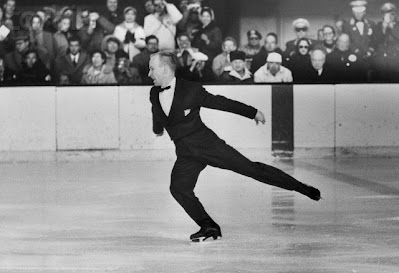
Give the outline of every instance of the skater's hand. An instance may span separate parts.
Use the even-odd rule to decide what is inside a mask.
[[[259,121],[260,122],[263,124],[265,124],[266,121],[265,120],[264,114],[260,111],[258,110],[256,115],[254,119],[256,123],[256,125],[259,125]]]

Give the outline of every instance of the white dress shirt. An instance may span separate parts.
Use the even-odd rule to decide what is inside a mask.
[[[172,87],[159,93],[159,100],[162,108],[167,117],[168,116],[169,116],[174,96],[176,84],[176,78],[174,78],[170,83],[168,86]]]
[[[356,27],[358,28],[360,35],[362,35],[363,37],[364,31],[364,24],[365,26],[364,22],[360,21],[358,22],[356,22]]]
[[[77,64],[79,60],[80,54],[81,53],[78,53],[75,55],[70,54],[71,60],[73,63],[75,60],[76,64]]]

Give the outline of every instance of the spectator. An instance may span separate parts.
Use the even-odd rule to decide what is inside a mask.
[[[207,7],[201,9],[200,15],[201,27],[195,32],[192,44],[194,47],[198,48],[200,52],[202,52],[207,55],[209,59],[208,62],[212,63],[213,59],[220,53],[222,44],[222,33],[220,28],[216,25],[215,20],[214,13],[212,9]]]
[[[132,66],[138,69],[140,77],[143,83],[144,84],[151,85],[153,84],[153,80],[148,75],[149,71],[149,67],[150,55],[155,53],[159,51],[159,41],[157,37],[153,35],[149,35],[151,36],[146,37],[146,48],[140,53],[133,58],[133,61]]]
[[[257,55],[260,51],[262,47],[260,41],[262,40],[262,36],[259,31],[255,30],[251,30],[247,32],[247,36],[248,42],[245,46],[241,48],[242,51],[246,53],[246,64],[249,69],[251,68],[251,64],[255,55]]]
[[[155,13],[155,10],[154,5],[152,0],[148,0],[144,2],[146,3],[144,4],[146,12],[146,15],[153,14]]]
[[[111,28],[108,30],[107,34],[112,34],[114,31],[116,26],[120,24],[124,21],[124,17],[121,10],[119,9],[118,0],[107,0],[106,5],[106,10],[101,14],[103,15],[99,17],[103,17],[106,20],[111,24]]]
[[[320,49],[316,49],[310,52],[311,60],[312,67],[307,79],[306,78],[306,82],[319,83],[334,83],[336,79],[335,76],[336,72],[332,70],[331,66],[326,65],[326,53]]]
[[[252,61],[250,70],[253,74],[262,66],[266,63],[268,55],[273,52],[280,53],[278,54],[283,55],[283,51],[278,47],[278,38],[277,34],[273,33],[268,33],[265,39],[265,45],[260,49],[259,53],[254,56]]]
[[[220,77],[223,72],[226,71],[231,71],[230,54],[232,52],[237,50],[237,43],[235,39],[231,37],[228,37],[224,39],[222,46],[223,53],[220,54],[214,58],[212,66],[212,70],[216,77],[216,78]]]
[[[55,17],[55,21],[58,22],[63,18],[65,18],[65,17],[70,19],[70,25],[69,30],[74,31],[76,31],[77,30],[76,25],[76,7],[74,6],[66,6],[56,13],[59,14]]]
[[[59,75],[58,81],[58,85],[65,86],[71,85],[72,83],[70,79],[70,76],[67,74],[63,74],[63,73]]]
[[[145,46],[146,45],[145,40],[146,35],[142,27],[136,23],[136,18],[137,12],[135,8],[131,7],[127,7],[124,11],[125,20],[122,24],[118,25],[115,29],[114,36],[120,40],[123,44],[124,49],[129,55],[129,60],[133,60],[133,57],[140,53]]]
[[[159,50],[166,50],[175,51],[175,46],[176,26],[181,19],[182,19],[182,15],[175,5],[168,3],[164,0],[152,0],[155,8],[155,13],[147,15],[144,20],[144,28],[146,35],[155,35],[159,40]]]
[[[374,23],[366,18],[366,9],[367,1],[363,0],[357,0],[350,3],[352,10],[353,18],[351,18],[349,22],[344,22],[342,32],[348,34],[350,38],[351,44],[351,48],[357,55],[366,60],[367,60],[373,55],[374,49],[370,46],[370,42],[373,34]]]
[[[20,16],[21,12],[16,9],[16,0],[6,0],[4,3],[4,16],[3,14],[5,24],[9,26],[11,31],[16,31],[23,30],[20,23]]]
[[[242,51],[234,51],[230,53],[230,58],[232,69],[231,71],[224,71],[220,77],[220,81],[226,83],[253,83],[252,75],[251,73],[246,66],[246,53]]]
[[[193,61],[193,57],[192,56],[193,53],[198,52],[198,49],[191,46],[191,43],[188,35],[184,33],[181,33],[177,38],[178,47],[179,47],[176,51],[176,53],[177,59],[179,63],[179,67],[182,69],[190,68]]]
[[[36,13],[40,16],[41,16],[43,23],[43,30],[53,34],[57,32],[58,30],[56,26],[55,17],[56,12],[53,8],[49,7],[45,6],[47,7],[43,7],[43,10]]]
[[[103,40],[101,49],[106,55],[106,64],[110,67],[115,67],[116,57],[115,55],[118,49],[123,49],[123,46],[119,39],[112,35],[107,35]]]
[[[271,83],[292,82],[293,80],[292,74],[290,70],[281,65],[282,63],[282,58],[281,54],[275,52],[271,52],[267,58],[267,63],[256,71],[254,75],[254,81],[257,83]]]
[[[183,15],[182,20],[178,23],[178,27],[179,33],[187,33],[191,41],[192,40],[194,36],[193,37],[195,30],[199,30],[201,23],[199,17],[199,12],[201,7],[201,3],[191,3],[190,4],[188,0],[181,0],[180,5],[180,10]]]
[[[350,48],[350,39],[347,34],[343,33],[339,37],[337,41],[337,45],[333,52],[328,55],[326,61],[327,63],[336,74],[335,78],[340,80],[340,82],[362,82],[367,81],[367,71],[363,62]]]
[[[47,61],[45,62],[48,68],[52,67],[55,56],[54,44],[51,33],[43,30],[43,22],[40,16],[36,14],[31,19],[29,28],[30,44],[32,48],[42,51],[48,56]]]
[[[335,24],[336,32],[336,36],[340,36],[338,35],[342,34],[343,26],[345,22],[344,20],[340,19],[336,21]]]
[[[191,81],[195,81],[203,83],[213,82],[215,78],[213,73],[210,67],[205,64],[208,60],[208,56],[200,52],[196,52],[192,54],[192,56],[193,60],[191,64],[191,67],[187,69],[179,71],[181,77],[183,78]]]
[[[6,25],[3,19],[4,16],[3,9],[0,5],[0,26],[2,26],[7,27],[10,31],[11,32],[6,35],[0,35],[0,56],[4,56],[8,53],[12,52],[13,51],[14,43],[12,36],[11,29],[12,31],[12,26],[8,25]]]
[[[68,48],[68,40],[72,35],[70,31],[71,21],[72,20],[68,17],[62,17],[59,22],[58,25],[58,30],[53,36],[54,43],[55,49],[55,56],[64,55],[66,52]]]
[[[294,82],[299,83],[307,82],[306,81],[310,72],[311,65],[310,54],[309,56],[311,42],[306,38],[302,38],[297,41],[295,52],[290,59],[289,63],[287,63],[287,67],[291,70],[293,76]]]
[[[83,71],[82,84],[116,84],[116,80],[113,71],[113,67],[108,66],[106,63],[106,55],[103,51],[97,50],[91,51],[90,57],[91,63],[86,66]]]
[[[81,40],[81,47],[87,52],[92,52],[90,51],[101,49],[102,42],[104,38],[104,29],[98,24],[99,14],[94,12],[92,12],[88,9],[83,9],[80,14],[82,26],[78,31],[78,35]]]
[[[334,49],[335,47],[336,39],[335,35],[336,35],[335,29],[330,25],[325,25],[322,30],[323,30],[323,39],[322,43],[319,43],[316,47],[321,49],[325,51],[327,54],[327,55],[331,53]]]
[[[78,36],[72,36],[68,41],[68,48],[67,52],[63,55],[58,56],[55,62],[55,71],[58,79],[60,79],[62,75],[68,75],[69,81],[73,84],[79,84],[81,81],[84,67],[90,62],[88,54],[82,50],[81,41]]]
[[[288,61],[291,56],[295,51],[295,47],[300,38],[308,38],[308,32],[310,25],[309,21],[307,19],[299,18],[294,21],[293,22],[293,27],[295,31],[296,35],[296,39],[288,41],[286,44],[286,49],[284,53],[284,58]],[[309,39],[310,43],[311,41],[311,46],[313,46],[317,44],[317,40]]]
[[[115,77],[116,80],[119,85],[124,85],[139,84],[141,83],[141,79],[137,69],[133,67],[131,67],[130,63],[129,56],[124,50],[120,49],[116,52],[116,61],[115,66],[113,70]]]
[[[391,3],[386,3],[382,6],[381,10],[383,14],[383,20],[377,24],[375,30],[374,43],[376,51],[374,62],[374,67],[376,70],[374,77],[375,81],[398,82],[399,76],[399,26],[397,22],[396,11],[396,6]]]
[[[14,77],[22,68],[22,63],[24,59],[23,57],[24,53],[30,49],[29,37],[27,32],[25,31],[20,31],[16,32],[14,37],[15,43],[15,50],[12,52],[8,53],[5,57],[5,64],[8,71]],[[46,54],[45,54],[40,51],[39,52],[39,59],[43,59],[47,58]]]
[[[50,72],[45,65],[40,59],[36,50],[30,49],[23,53],[22,69],[17,72],[16,76],[16,80],[19,84],[30,85],[42,85],[50,82],[51,79]]]
[[[5,64],[4,58],[1,55],[0,58],[0,83],[4,85],[5,84],[11,84],[13,80],[13,75],[10,73],[9,73],[7,68]]]

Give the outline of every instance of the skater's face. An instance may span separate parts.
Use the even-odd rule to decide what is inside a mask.
[[[156,54],[155,56],[151,57],[149,64],[149,72],[148,76],[153,79],[154,85],[157,86],[162,86],[163,80],[164,82],[165,72],[166,67],[163,63],[162,65],[159,58]]]

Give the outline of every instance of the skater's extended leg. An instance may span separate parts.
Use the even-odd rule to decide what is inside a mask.
[[[261,182],[274,186],[288,190],[293,190],[303,194],[314,200],[320,200],[320,192],[316,189],[300,182],[291,176],[279,169],[259,162],[252,162],[232,147],[228,145],[223,141],[220,141],[210,153],[205,155],[208,164],[217,167],[230,170],[255,179]]]

